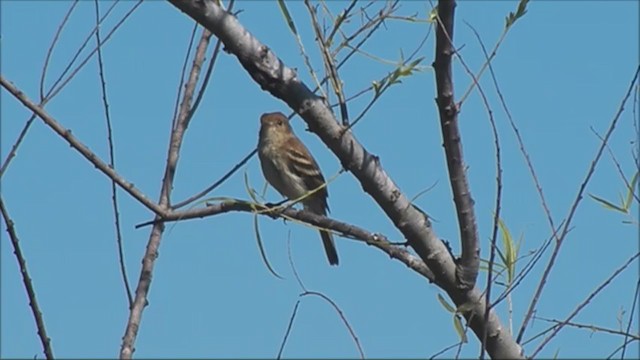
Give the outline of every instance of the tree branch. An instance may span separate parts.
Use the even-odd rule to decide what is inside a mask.
[[[230,212],[240,212],[255,213],[275,218],[281,218],[301,222],[315,227],[334,231],[348,238],[362,241],[381,250],[391,257],[402,262],[408,267],[425,277],[431,282],[435,281],[435,276],[425,263],[401,246],[391,244],[386,236],[370,232],[357,226],[304,210],[298,210],[290,207],[283,209],[273,209],[266,206],[237,199],[229,199],[225,201],[214,203],[209,203],[204,207],[181,211],[170,212],[163,218],[136,225],[137,228],[158,223],[172,222],[212,216]]]
[[[436,32],[436,53],[433,65],[435,72],[437,91],[437,100],[444,146],[453,198],[456,208],[459,225],[462,254],[460,261],[456,267],[456,276],[460,287],[469,288],[475,286],[479,265],[479,257],[478,236],[473,205],[464,164],[461,137],[458,125],[458,109],[454,100],[453,80],[451,59],[455,52],[452,42],[453,38],[454,12],[456,4],[454,0],[440,0],[438,7],[438,20]]]
[[[15,256],[17,260],[25,289],[28,297],[30,306],[35,320],[39,338],[41,342],[46,359],[50,360],[54,359],[53,351],[51,345],[51,339],[48,337],[42,313],[38,304],[33,284],[29,275],[25,259],[19,244],[19,239],[15,229],[14,222],[10,217],[2,199],[0,196],[0,212],[5,223],[7,232],[13,247]]]
[[[435,275],[434,282],[446,291],[457,306],[467,304],[469,310],[464,314],[476,335],[480,338],[487,326],[487,351],[494,358],[522,358],[520,347],[505,330],[494,311],[489,311],[489,318],[485,320],[484,312],[485,300],[477,288],[464,289],[459,287],[456,277],[456,266],[446,247],[435,234],[428,219],[416,209],[382,168],[378,157],[368,152],[355,138],[352,132],[339,125],[327,104],[298,79],[294,70],[285,66],[269,48],[258,40],[243,27],[234,16],[225,11],[213,1],[199,0],[168,0],[175,6],[207,28],[225,44],[225,50],[237,57],[240,63],[250,75],[262,88],[283,101],[303,118],[312,132],[316,133],[340,160],[344,168],[352,172],[364,189],[384,211]]]
[[[160,207],[141,192],[131,183],[126,180],[107,164],[103,161],[78,139],[72,135],[71,130],[65,128],[45,111],[44,109],[32,101],[19,89],[0,75],[0,85],[15,97],[26,107],[32,111],[59,135],[63,138],[75,149],[97,168],[129,194],[156,214],[161,216],[165,214],[165,210]]]
[[[195,55],[180,107],[177,119],[172,127],[167,156],[167,162],[162,183],[159,205],[164,211],[169,211],[170,205],[170,196],[172,189],[180,151],[184,136],[191,118],[191,104],[211,35],[208,31],[204,29]],[[143,311],[147,304],[147,296],[150,288],[155,261],[158,256],[158,251],[164,229],[164,223],[154,223],[142,262],[142,267],[133,305],[131,309],[119,355],[121,359],[128,359],[132,358],[135,343]],[[156,214],[156,218],[162,217]]]

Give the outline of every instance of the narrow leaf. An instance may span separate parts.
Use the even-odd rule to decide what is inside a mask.
[[[526,7],[529,1],[530,0],[520,0],[517,9],[515,13],[511,12],[509,14],[506,18],[506,23],[505,27],[508,28],[512,26],[518,19],[525,15],[527,11]]]
[[[627,214],[626,213],[625,209],[622,208],[604,199],[591,194],[588,194],[591,198],[600,203],[603,207],[623,213]]]
[[[514,243],[513,239],[508,228],[501,218],[498,222],[501,232],[504,249],[505,257],[504,261],[504,265],[507,269],[507,283],[511,284],[512,281],[515,275],[515,265],[517,257],[516,247]]]
[[[629,210],[633,199],[633,195],[637,185],[639,172],[637,171],[634,175],[628,189],[627,190],[627,195],[626,200],[623,205],[625,210]]]
[[[250,186],[248,176],[248,174],[245,170],[244,175],[244,180],[245,188],[248,194],[254,202],[255,203],[259,203],[259,201],[256,196],[256,191]]]
[[[258,215],[254,213],[254,222],[253,220],[255,234],[261,257],[269,272],[277,278],[284,280],[285,279],[278,274],[277,274],[270,264],[270,263],[267,258],[266,253],[263,246],[262,240],[260,234],[258,223]]]
[[[284,0],[278,0],[278,4],[283,15],[291,31],[297,36],[298,34],[295,24],[289,12]]]
[[[431,23],[435,23],[436,19],[437,19],[438,7],[436,6],[433,8],[432,8],[428,15],[428,22]]]
[[[468,341],[466,334],[464,330],[464,327],[461,321],[459,315],[458,317],[457,315],[453,317],[454,327],[462,343],[467,343]]]
[[[449,304],[445,298],[440,294],[437,294],[438,299],[439,301],[447,311],[451,313],[455,313],[455,308]]]

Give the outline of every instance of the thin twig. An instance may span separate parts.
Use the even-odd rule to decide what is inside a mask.
[[[492,308],[496,307],[499,303],[512,293],[523,281],[533,269],[544,253],[550,244],[552,239],[557,236],[557,234],[564,223],[562,221],[552,233],[545,241],[540,249],[534,253],[530,261],[524,266],[522,270],[515,278],[510,285],[494,302],[491,306]]]
[[[496,193],[493,222],[492,230],[490,254],[488,265],[486,292],[486,298],[485,319],[487,319],[491,306],[491,296],[493,269],[497,246],[496,244],[501,210],[502,188],[502,180],[501,153],[498,133],[492,109],[481,85],[477,83],[478,90],[488,115],[494,141],[496,172]],[[484,359],[487,333],[485,330],[481,340],[481,350],[479,356],[480,360]],[[475,83],[479,80],[476,77],[465,64],[464,67]],[[476,35],[478,42],[482,43],[482,40],[477,32],[470,24],[465,21],[466,24],[473,30]]]
[[[45,60],[45,63],[41,77],[41,98],[39,106],[44,108],[44,106],[57,94],[52,94],[56,84],[58,83],[75,61],[83,49],[92,37],[93,33],[92,31],[78,50],[61,75],[57,79],[52,87],[43,98],[42,95],[48,59]],[[36,117],[36,114],[32,114],[26,122],[8,154],[4,162],[0,168],[0,178],[4,174],[12,160],[16,156],[17,151]],[[63,20],[63,24],[60,26],[48,51],[47,58],[53,50],[54,46],[57,41],[57,37],[62,30],[63,25],[67,20],[71,13],[71,11],[69,11]],[[105,19],[117,3],[120,0],[116,0],[100,20],[100,24]]]
[[[202,191],[192,196],[187,199],[176,204],[171,207],[174,209],[178,209],[187,205],[191,203],[196,200],[201,198],[219,186],[230,177],[245,164],[257,153],[257,147],[249,153],[239,162],[223,176],[213,184]]]
[[[50,59],[56,44],[64,28],[72,13],[76,6],[79,2],[78,0],[74,0],[57,29],[52,41],[47,51],[44,62],[40,80],[39,95],[40,93],[40,101],[43,101],[45,99],[44,88],[44,84]]]
[[[622,169],[622,168],[609,144],[607,142],[606,147],[607,151],[610,156],[613,163],[618,173],[625,184],[626,188],[630,192],[637,202],[640,202],[640,198],[629,182]],[[601,135],[590,125],[590,129],[594,134],[600,141],[604,141]]]
[[[589,167],[586,175],[580,186],[577,194],[568,214],[567,219],[555,244],[553,251],[537,287],[518,334],[517,341],[519,342],[523,336],[529,321],[534,312],[543,290],[546,284],[547,279],[554,265],[565,238],[570,229],[571,222],[583,197],[584,192],[590,180],[601,157],[606,145],[614,130],[616,125],[624,110],[624,106],[631,94],[640,74],[640,66],[638,66],[628,89],[614,117],[611,122],[602,142],[598,149],[594,158]]]
[[[277,356],[276,359],[281,359],[283,351],[289,336],[290,332],[291,332],[294,321],[297,314],[297,311],[301,301],[298,299],[295,304],[294,308],[290,317],[287,328],[283,337],[279,351]]]
[[[116,168],[112,127],[107,97],[106,80],[104,74],[104,67],[102,55],[102,50],[99,26],[100,16],[98,0],[94,0],[96,19],[96,34],[98,67],[101,89],[107,132],[107,140],[109,152],[109,166],[114,169]],[[112,205],[114,216],[119,265],[124,287],[128,302],[128,306],[130,309],[133,303],[133,299],[131,292],[125,264],[120,221],[119,208],[116,185],[115,181],[111,180],[111,193]]]
[[[185,80],[185,76],[188,66],[189,61],[194,43],[196,33],[199,26],[197,23],[194,23],[193,27],[188,44],[187,50],[185,54],[180,74],[179,81],[174,107],[174,111],[172,121],[172,127],[174,130],[177,125],[179,115],[180,107],[180,101],[182,98],[182,93]],[[206,29],[202,30],[205,31]]]
[[[630,339],[626,341],[622,344],[623,345],[618,346],[610,355],[606,357],[607,360],[611,359],[617,353],[622,350],[626,348],[626,346],[635,341],[637,340]],[[621,357],[621,359],[625,359],[623,358]]]
[[[634,319],[634,314],[636,310],[638,298],[640,294],[640,277],[636,283],[636,287],[631,307],[631,312],[629,316],[629,322],[628,320],[624,341],[622,347],[622,352],[621,359],[625,359],[626,345],[628,340],[630,336],[630,329],[633,323]],[[638,340],[637,335],[635,340]]]
[[[619,330],[606,328],[589,324],[584,324],[572,322],[565,322],[560,320],[544,318],[545,317],[534,316],[535,319],[554,324],[559,325],[563,325],[577,328],[590,330],[593,332],[602,332],[616,335],[620,335],[624,336],[625,343],[627,339],[630,338],[634,340],[640,340],[640,335],[634,334],[628,331],[624,332]]]
[[[322,89],[321,84],[319,80],[311,62],[310,58],[307,53],[301,38],[298,32],[293,18],[286,7],[286,3],[282,1],[277,2],[280,6],[282,11],[287,18],[289,27],[294,36],[298,47],[308,71],[316,85],[317,89],[321,91],[321,95],[328,100],[326,93]]]
[[[576,308],[567,318],[558,324],[551,333],[538,346],[532,353],[531,358],[536,358],[537,355],[555,335],[577,315],[585,307],[597,296],[599,292],[605,288],[636,259],[640,256],[640,252],[635,254],[631,257],[600,285],[580,304]]]
[[[331,32],[327,38],[326,42],[329,46],[333,43],[333,38],[338,30],[339,30],[342,24],[351,16],[351,12],[355,6],[357,2],[357,0],[351,0],[351,2],[338,16],[338,18]]]
[[[491,61],[508,30],[508,27],[503,33],[493,50],[490,57],[483,42],[480,42],[481,48],[486,59],[485,64],[481,70],[482,72],[487,66],[491,74],[491,78],[503,109],[507,117],[518,142],[520,151],[524,158],[531,176],[534,182],[538,196],[539,196],[553,235],[541,246],[537,255],[531,260],[529,269],[532,269],[542,256],[554,237],[559,240],[557,233],[562,224],[557,227],[554,224],[553,218],[548,206],[540,183],[529,155],[525,147],[524,142],[509,110],[506,104],[506,101],[500,89]],[[520,282],[521,278],[516,285],[507,290],[504,295],[506,297],[509,293],[515,289]],[[472,26],[471,28],[477,38],[481,38],[475,29]],[[503,296],[495,302],[493,307],[504,298]],[[476,85],[475,80],[469,91]],[[520,342],[520,337],[515,341]],[[479,72],[478,77],[481,75]]]
[[[87,35],[61,73],[57,78],[43,99],[48,101],[52,98],[55,97],[54,90],[64,87],[62,84],[59,88],[58,86],[64,77],[69,71],[87,45],[88,45],[98,28],[114,9],[120,0],[115,0],[105,13],[98,23]],[[41,76],[42,85],[44,88],[44,80],[46,76],[46,67]],[[115,31],[120,25],[116,25],[112,31]],[[125,15],[121,21],[122,22],[129,15]],[[97,49],[96,47],[90,55],[94,54]],[[102,46],[108,39],[104,38]],[[83,66],[82,64],[77,70]]]
[[[51,89],[51,93],[48,98],[54,98],[75,76],[93,56],[97,52],[97,48],[94,48],[85,58],[67,77],[63,82],[62,79],[62,74],[59,78],[54,84]],[[142,0],[139,0],[114,26],[107,34],[102,41],[102,46],[104,46],[115,32],[133,13],[142,3]],[[88,35],[87,42],[92,36],[96,29],[95,29]],[[71,65],[70,63],[68,67],[63,73],[64,75],[70,67]],[[108,13],[112,9],[109,9],[103,18],[104,19]],[[115,6],[115,2],[113,6],[111,7]],[[75,56],[79,55],[79,53]]]
[[[441,355],[450,350],[454,348],[459,347],[462,342],[457,342],[457,343],[450,345],[437,352],[428,358],[431,360],[435,359],[440,355]]]
[[[311,291],[306,291],[300,295],[301,298],[307,296],[316,296],[321,298],[329,303],[334,309],[338,314],[345,326],[348,330],[355,344],[360,355],[360,359],[365,359],[365,356],[359,340],[352,327],[349,323],[340,307],[331,299],[327,296],[319,292]]]
[[[293,259],[291,252],[291,231],[288,232],[287,241],[287,250],[288,260],[295,278],[298,284],[303,291],[307,291],[307,290],[298,273],[295,265]]]
[[[13,247],[14,253],[18,263],[23,282],[29,301],[30,306],[36,325],[38,331],[38,335],[42,345],[45,357],[50,360],[54,359],[53,352],[51,345],[51,340],[47,334],[43,316],[38,304],[32,281],[29,275],[25,259],[19,244],[19,239],[15,229],[15,225],[13,221],[10,217],[4,203],[2,197],[0,197],[0,211],[4,220],[9,238]]]
[[[222,43],[220,39],[218,39],[213,49],[211,58],[204,76],[201,87],[199,88],[192,107],[191,108],[188,117],[189,119],[194,115],[200,104],[203,98],[210,81],[213,71],[215,65],[217,61],[221,48]],[[232,11],[235,1],[236,0],[230,0],[228,6],[227,11]],[[203,27],[203,31],[207,31],[209,30]]]
[[[320,26],[316,17],[316,11],[309,1],[309,0],[304,1],[311,18],[311,24],[315,32],[316,38],[320,52],[321,52],[327,75],[331,81],[330,82],[337,97],[341,113],[342,123],[343,126],[349,126],[349,118],[348,111],[341,80],[338,73],[334,60],[328,49],[329,45],[325,42],[325,38],[320,30]]]

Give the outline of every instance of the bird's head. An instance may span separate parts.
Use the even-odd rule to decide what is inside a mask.
[[[292,131],[288,118],[280,112],[275,112],[271,113],[264,113],[260,118],[261,127],[260,132],[260,137],[262,140],[266,140],[273,142],[283,141],[291,135]]]

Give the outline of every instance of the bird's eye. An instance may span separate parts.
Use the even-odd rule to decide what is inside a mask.
[[[279,119],[277,122],[277,125],[282,126],[283,124],[283,120]]]

